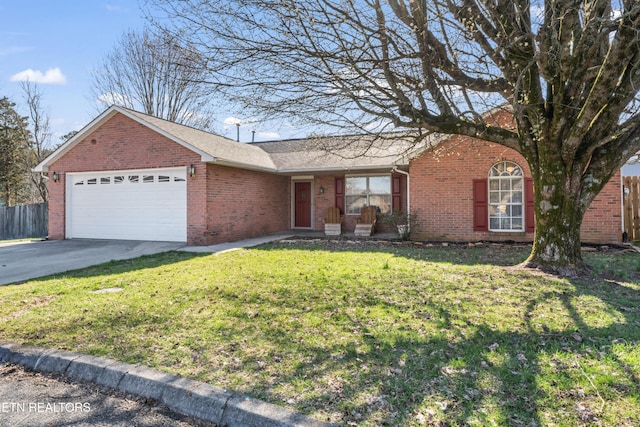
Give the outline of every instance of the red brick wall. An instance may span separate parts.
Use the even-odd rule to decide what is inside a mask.
[[[417,211],[419,221],[413,231],[412,238],[441,241],[479,241],[483,240],[498,241],[510,240],[519,241],[533,241],[533,233],[491,232],[473,232],[473,203],[472,180],[487,178],[490,168],[496,163],[504,160],[514,162],[522,168],[527,178],[531,176],[530,169],[522,156],[513,150],[493,143],[455,136],[434,149],[424,153],[410,162],[411,184],[411,209]],[[621,181],[618,173],[605,187],[592,204],[584,219],[581,234],[583,242],[602,243],[617,243],[621,241]]]
[[[289,229],[291,225],[291,181],[289,177],[210,164],[200,163],[200,156],[123,115],[117,114],[81,141],[49,168],[60,174],[60,182],[49,181],[49,238],[60,239],[65,238],[65,173],[72,172],[172,167],[195,165],[196,175],[187,179],[187,238],[189,244],[210,244],[241,239]],[[473,232],[472,179],[487,178],[491,165],[503,160],[513,161],[522,167],[527,177],[531,175],[525,160],[514,151],[495,144],[453,136],[449,141],[413,160],[410,165],[411,181],[411,210],[418,213],[418,222],[413,230],[413,237],[428,240],[472,241],[485,240],[504,240],[531,241],[534,235],[525,233]],[[618,173],[596,199],[585,217],[582,229],[582,238],[584,242],[605,243],[619,242],[621,238],[621,181]],[[313,229],[324,230],[322,219],[327,207],[335,205],[335,175],[315,176],[313,189],[315,194]],[[356,216],[347,215],[342,228],[346,231],[354,231]],[[407,180],[402,175],[402,205],[406,209]],[[377,229],[384,232],[388,227],[381,224]]]
[[[581,229],[581,241],[591,243],[620,243],[622,239],[622,182],[621,171],[618,171],[610,180],[592,203],[584,217]]]
[[[289,230],[291,225],[291,196],[290,177],[209,164],[207,168],[209,186],[206,193],[208,209],[207,221],[206,244],[211,244],[264,235],[276,231]]]
[[[173,167],[194,165],[196,169],[195,177],[187,177],[187,243],[195,245],[210,244],[252,237],[290,228],[290,178],[276,175],[202,163],[199,155],[123,115],[117,114],[75,146],[59,160],[51,166],[49,170],[60,173],[61,178],[59,183],[50,182],[49,227],[50,239],[61,239],[65,238],[65,172],[73,172]]]
[[[49,179],[49,237],[53,239],[65,239],[65,192],[66,172],[104,171],[134,169],[188,166],[194,164],[197,170],[195,177],[187,177],[187,212],[188,224],[187,237],[189,244],[198,241],[199,237],[206,229],[206,207],[205,191],[207,184],[204,164],[200,162],[200,156],[195,153],[123,115],[117,114],[81,141],[49,168],[50,172],[59,172],[61,179],[56,183]]]
[[[324,224],[323,219],[327,208],[330,207],[335,206],[335,182],[336,176],[332,175],[315,176],[313,188],[315,193],[313,223],[313,230],[324,231]],[[320,195],[320,187],[324,188],[324,193]],[[342,231],[346,231],[346,225],[343,223]]]

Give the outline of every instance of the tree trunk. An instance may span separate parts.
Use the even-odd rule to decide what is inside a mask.
[[[544,167],[532,172],[535,188],[535,207],[536,227],[533,247],[530,255],[524,264],[529,267],[539,268],[545,271],[564,276],[573,276],[585,271],[587,267],[582,258],[581,249],[580,230],[584,215],[592,197],[585,197],[580,173],[567,173],[566,171],[546,172]],[[557,170],[562,168],[557,164]]]

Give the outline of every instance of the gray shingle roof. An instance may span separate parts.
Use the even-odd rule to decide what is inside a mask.
[[[416,152],[421,152],[428,143],[432,143],[437,136],[433,135],[420,143],[415,144],[415,137],[406,132],[390,133],[383,136],[370,134],[326,137],[312,137],[300,139],[253,143],[240,143],[221,136],[157,118],[130,110],[126,110],[141,120],[207,153],[220,162],[286,173],[331,170],[356,170],[382,168],[405,165]]]
[[[255,146],[240,143],[218,135],[168,121],[127,109],[126,111],[137,117],[141,120],[151,124],[155,127],[214,157],[216,160],[255,168],[273,170],[275,166],[268,153]]]
[[[407,165],[412,157],[422,152],[426,147],[436,145],[442,138],[436,134],[429,135],[416,144],[416,138],[407,132],[390,133],[380,136],[371,134],[327,137],[312,137],[301,139],[254,143],[240,143],[218,135],[179,124],[121,107],[112,106],[95,119],[35,168],[34,171],[47,171],[48,167],[87,135],[119,112],[158,132],[201,155],[203,160],[241,168],[262,170],[279,173],[303,173],[357,170],[378,170]]]
[[[252,144],[267,152],[280,172],[327,170],[363,169],[407,165],[412,154],[424,144],[415,145],[414,138],[399,133],[393,136],[359,135],[324,137],[312,137],[305,139],[287,140]]]

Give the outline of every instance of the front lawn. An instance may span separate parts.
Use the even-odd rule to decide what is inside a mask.
[[[640,425],[640,254],[614,251],[586,253],[586,257],[601,278],[589,280],[557,279],[512,267],[525,258],[529,248],[517,245],[435,246],[287,241],[251,249],[206,256],[175,252],[108,264],[18,285],[0,287],[0,340],[78,351],[141,364],[210,383],[304,412],[314,417],[345,425],[508,425],[513,426]]]

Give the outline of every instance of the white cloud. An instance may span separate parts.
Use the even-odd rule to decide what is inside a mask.
[[[39,70],[27,69],[11,76],[11,81],[28,81],[33,83],[65,85],[67,83],[66,78],[60,69],[60,68],[49,68],[44,74]]]
[[[225,118],[223,122],[226,125],[236,125],[241,124],[241,120],[238,118],[231,116],[226,118]]]
[[[252,124],[258,123],[260,122],[256,118],[252,118],[242,119],[232,116],[228,116],[230,117],[225,118],[223,122],[226,125],[237,125],[239,124],[243,126],[251,125]]]
[[[29,47],[13,46],[12,46],[0,49],[0,56],[6,56],[10,55],[19,54],[30,50],[33,49]]]
[[[129,10],[127,8],[117,4],[112,3],[108,3],[105,5],[105,9],[109,12],[114,12],[116,13],[121,12],[125,12]]]
[[[395,129],[394,128],[393,123],[387,119],[380,119],[368,123],[364,125],[364,129],[370,132],[381,132]]]
[[[126,106],[131,105],[129,98],[122,94],[118,93],[111,92],[102,94],[98,97],[98,101],[105,105],[109,106],[114,105]]]
[[[258,136],[261,138],[268,139],[280,139],[280,134],[276,132],[258,132]]]

